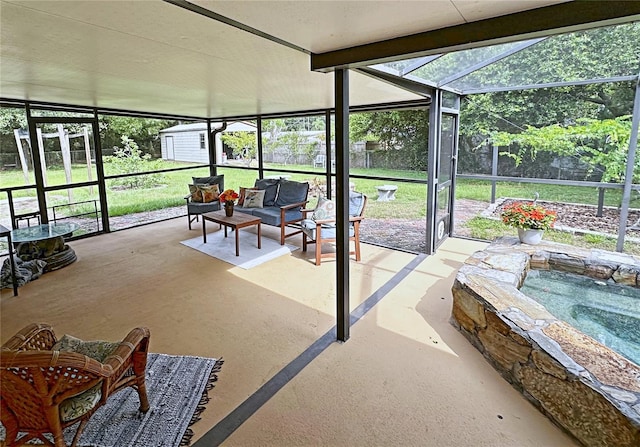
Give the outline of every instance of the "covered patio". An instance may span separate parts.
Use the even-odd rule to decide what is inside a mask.
[[[80,260],[67,268],[49,273],[20,289],[20,297],[11,297],[9,289],[2,292],[2,337],[4,341],[29,321],[47,321],[59,333],[71,333],[87,339],[117,339],[142,322],[151,329],[151,352],[223,358],[225,362],[201,421],[193,425],[195,446],[226,445],[326,445],[541,446],[569,446],[575,443],[514,390],[449,322],[451,307],[451,285],[457,270],[471,253],[487,244],[451,238],[430,258],[364,244],[362,262],[351,264],[352,338],[345,344],[335,343],[335,289],[333,261],[314,266],[312,253],[295,252],[250,270],[236,268],[179,244],[191,235],[180,218],[169,221],[71,242]],[[290,271],[296,271],[296,279],[277,280]]]
[[[241,270],[179,244],[194,235],[180,218],[115,232],[110,232],[105,175],[99,159],[96,180],[50,186],[45,183],[38,152],[33,150],[33,183],[42,220],[47,221],[47,193],[96,186],[101,226],[94,236],[71,241],[80,261],[21,287],[19,298],[2,288],[0,337],[4,341],[31,321],[51,323],[59,334],[68,333],[87,339],[117,339],[136,325],[151,328],[151,352],[224,358],[225,364],[202,420],[193,426],[195,445],[296,445],[571,446],[576,442],[554,425],[510,386],[449,322],[452,298],[451,287],[456,271],[472,253],[487,246],[484,242],[452,238],[459,93],[445,84],[423,84],[387,66],[372,66],[418,57],[423,64],[442,51],[462,50],[637,20],[640,14],[639,2],[565,2],[560,1],[488,2],[482,6],[454,0],[437,2],[339,2],[219,2],[170,0],[147,2],[29,2],[2,0],[2,74],[0,98],[3,107],[24,108],[32,142],[37,139],[36,125],[78,121],[92,126],[97,158],[101,158],[97,116],[109,114],[206,122],[208,162],[195,167],[213,174],[230,172],[216,147],[214,122],[254,120],[260,130],[263,120],[316,114],[325,117],[326,142],[335,142],[335,162],[323,165],[327,185],[335,184],[339,227],[335,261],[313,266],[313,252],[298,251],[250,270]],[[428,178],[415,182],[426,185],[426,254],[415,254],[364,244],[362,263],[350,262],[346,225],[349,188],[349,112],[397,107],[429,110]],[[246,167],[259,178],[281,172],[264,165],[260,156],[257,168]],[[22,186],[5,188],[9,203]],[[450,139],[442,133],[443,121],[454,130]],[[188,177],[192,168],[178,168]]]

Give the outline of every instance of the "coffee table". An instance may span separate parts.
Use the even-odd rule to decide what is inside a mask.
[[[61,268],[75,262],[77,258],[76,254],[72,248],[64,242],[64,236],[72,234],[79,226],[73,223],[49,223],[15,229],[11,231],[12,242],[16,247],[16,254],[23,260],[30,260],[39,259],[44,260],[47,264],[44,269],[44,273]]]
[[[229,217],[226,214],[225,210],[211,212],[202,214],[203,238],[203,242],[207,243],[206,232],[206,222],[210,221],[224,226],[225,236],[227,238],[227,228],[230,228],[235,231],[235,242],[236,256],[239,256],[239,229],[252,226],[257,224],[257,241],[258,249],[261,249],[261,218],[239,212],[234,213],[234,215]]]

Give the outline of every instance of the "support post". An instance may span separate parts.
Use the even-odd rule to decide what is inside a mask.
[[[598,188],[598,201],[596,217],[603,217],[603,212],[605,193],[605,189],[603,188]]]
[[[70,148],[68,136],[62,124],[58,124],[57,126],[60,145],[62,156],[66,182],[68,184],[72,184],[71,159]],[[73,194],[71,189],[67,189],[69,203],[73,203]]]
[[[19,133],[19,129],[14,129],[14,135],[16,142],[19,157],[23,174],[25,185],[29,185],[29,178],[28,167],[22,144],[21,138]],[[28,144],[30,139],[27,139]]]
[[[92,168],[91,149],[89,137],[87,128],[85,126],[83,129],[83,135],[85,151],[85,155],[87,167],[87,178],[89,182],[93,181],[92,176]],[[92,184],[89,188],[89,193],[93,196],[93,187]]]
[[[337,221],[336,234],[336,261],[337,321],[337,339],[344,342],[348,340],[350,329],[349,290],[349,245],[348,230],[349,216],[348,212],[349,196],[349,180],[348,176],[349,154],[349,71],[344,69],[337,69],[335,73],[335,103],[336,115],[335,119],[336,157],[336,217]],[[316,250],[321,250],[321,246],[316,246]]]
[[[427,227],[426,238],[426,254],[430,255],[434,253],[436,240],[435,233],[436,211],[436,200],[438,184],[437,171],[437,162],[440,152],[441,124],[442,110],[441,106],[442,98],[442,90],[436,88],[433,94],[429,112],[429,136],[427,164],[427,190],[426,207],[427,211],[426,222]]]
[[[624,241],[628,217],[632,183],[635,164],[635,157],[638,144],[638,132],[640,120],[640,74],[636,81],[636,85],[631,128],[627,161],[620,216],[618,236],[616,247],[616,251],[623,252]]]
[[[492,145],[492,177],[496,177],[498,174],[498,145]],[[491,204],[494,204],[496,200],[496,191],[497,181],[494,179],[492,179],[491,184]]]

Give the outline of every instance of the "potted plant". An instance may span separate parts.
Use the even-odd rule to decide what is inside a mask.
[[[225,212],[227,217],[231,217],[233,214],[235,202],[239,197],[239,194],[232,189],[227,189],[221,193],[219,197],[220,203],[224,206]]]
[[[552,228],[557,218],[556,212],[548,210],[542,206],[532,202],[515,202],[504,207],[501,216],[503,222],[507,225],[518,228],[518,235],[521,242],[533,245],[537,244],[541,241],[544,230]]]

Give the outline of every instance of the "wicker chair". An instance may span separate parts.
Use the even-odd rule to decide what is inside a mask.
[[[66,447],[62,429],[80,422],[71,446],[75,446],[82,432],[93,413],[104,404],[111,395],[122,388],[130,386],[137,390],[140,401],[140,411],[146,412],[149,408],[145,384],[145,372],[150,331],[146,328],[134,328],[121,343],[114,343],[115,349],[101,362],[76,352],[51,350],[57,340],[51,326],[44,324],[31,324],[20,331],[3,345],[0,352],[0,419],[6,430],[6,446],[10,447],[22,445],[32,439],[39,439],[47,446]],[[80,397],[86,401],[89,394],[93,400],[88,408],[83,408],[81,414],[74,408],[75,413],[66,411]],[[53,444],[45,437],[44,433],[52,433],[54,440]],[[19,433],[24,433],[18,440]]]

